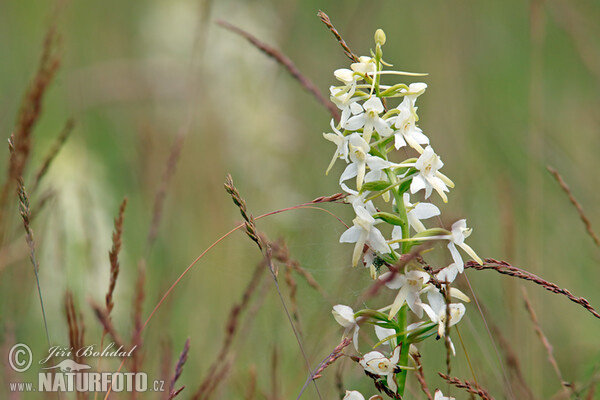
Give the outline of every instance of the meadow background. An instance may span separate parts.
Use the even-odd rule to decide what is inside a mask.
[[[132,329],[132,306],[139,259],[146,258],[144,319],[171,283],[205,248],[240,221],[239,213],[222,187],[229,172],[255,216],[338,192],[337,178],[341,162],[330,176],[324,174],[334,149],[321,135],[329,129],[329,114],[279,66],[238,36],[216,25],[218,18],[234,24],[281,50],[325,95],[334,80],[332,70],[350,65],[337,43],[316,15],[319,8],[326,12],[355,53],[367,56],[377,27],[386,30],[385,59],[401,70],[427,72],[428,92],[419,99],[420,127],[430,136],[456,186],[443,210],[445,225],[464,217],[475,230],[469,242],[481,256],[506,260],[587,298],[595,306],[600,306],[599,253],[565,194],[545,168],[549,164],[561,173],[596,228],[600,229],[599,184],[600,154],[600,3],[591,0],[474,2],[464,1],[192,1],[71,1],[58,6],[52,2],[0,0],[0,134],[5,141],[14,128],[21,101],[36,70],[45,33],[53,20],[61,37],[61,67],[44,100],[42,116],[36,126],[31,160],[24,176],[26,187],[69,117],[75,119],[74,131],[52,164],[31,204],[50,189],[53,195],[33,223],[50,336],[54,343],[68,346],[68,330],[64,313],[65,290],[71,290],[86,323],[85,344],[99,343],[102,330],[89,305],[89,299],[102,303],[109,283],[111,233],[121,200],[127,195],[121,264],[112,317],[116,328],[127,339]],[[165,364],[173,367],[187,337],[191,349],[179,384],[187,385],[181,397],[191,399],[219,350],[229,309],[238,302],[262,254],[240,231],[221,243],[192,269],[151,321],[143,336],[143,370],[158,378]],[[551,398],[561,387],[524,307],[520,288],[525,286],[566,381],[588,383],[600,362],[599,321],[577,305],[533,285],[491,272],[466,272],[490,323],[497,326],[518,356],[523,373],[536,398]],[[350,268],[351,245],[337,244],[344,225],[317,210],[296,210],[260,220],[257,227],[271,239],[285,238],[292,257],[328,292],[324,297],[298,277],[297,299],[304,346],[314,368],[338,343],[342,332],[331,316],[332,304],[355,304],[369,280],[364,270]],[[257,398],[295,398],[306,378],[306,368],[271,281],[260,287],[265,299],[232,345],[235,358],[212,398],[243,398],[255,381]],[[28,343],[36,354],[45,354],[46,343],[35,282],[15,197],[4,221],[6,233],[0,257],[0,336],[5,348],[15,341]],[[471,303],[459,328],[479,382],[498,398],[511,398],[503,376],[504,348],[499,343],[500,361],[475,305]],[[159,231],[150,252],[146,244],[157,190],[161,187],[171,147],[183,139],[180,157],[168,186]],[[431,340],[421,346],[428,385],[448,390],[434,371],[445,369],[444,343]],[[371,382],[346,358],[343,387],[371,393]],[[453,335],[457,348],[452,375],[473,380],[460,341]],[[334,366],[318,382],[322,394],[329,399],[337,394]],[[353,215],[347,206],[333,204],[324,206],[349,222]],[[411,377],[407,398],[423,398]],[[5,366],[0,391],[4,399],[10,374]],[[8,148],[0,149],[0,163],[8,166]],[[18,379],[35,379],[36,371],[29,371]],[[317,398],[313,387],[302,398]],[[459,286],[473,297],[462,279]],[[465,394],[450,390],[459,399]]]

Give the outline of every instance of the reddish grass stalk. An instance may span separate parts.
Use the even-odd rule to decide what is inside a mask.
[[[343,356],[342,350],[348,346],[352,343],[352,338],[345,337],[334,349],[317,367],[311,374],[310,380],[315,380],[321,377],[321,373],[341,357]]]
[[[284,240],[280,239],[275,242],[271,242],[270,246],[273,250],[273,258],[286,266],[286,273],[292,270],[302,277],[306,282],[310,286],[321,294],[326,300],[328,297],[326,291],[322,288],[314,278],[311,273],[302,268],[299,262],[291,257],[289,250]]]
[[[124,214],[127,204],[128,199],[125,197],[120,206],[118,215],[114,222],[114,231],[112,237],[112,247],[109,253],[110,267],[110,279],[108,291],[105,298],[107,313],[109,316],[114,306],[113,296],[120,268],[118,257],[122,244],[122,234],[123,230]]]
[[[74,358],[77,363],[83,363],[83,357],[77,354],[77,350],[84,347],[84,341],[85,327],[82,314],[77,312],[74,302],[72,291],[67,290],[65,296],[65,312],[67,320],[70,346],[74,349]]]
[[[171,149],[162,178],[160,185],[155,195],[154,205],[152,219],[147,239],[147,253],[150,252],[158,233],[159,226],[161,221],[164,207],[164,202],[166,197],[169,184],[175,172],[177,163],[180,157],[181,152],[186,136],[185,131],[183,131],[177,135]]]
[[[188,338],[185,343],[175,368],[175,373],[170,383],[169,391],[170,395],[169,395],[168,399],[171,400],[177,396],[185,387],[185,385],[175,390],[175,385],[177,381],[180,377],[183,371],[183,368],[187,360],[189,350],[190,346],[190,339]]]
[[[510,276],[529,281],[534,283],[553,293],[564,295],[573,302],[578,304],[584,308],[597,318],[600,318],[600,314],[591,305],[588,300],[582,297],[575,297],[569,290],[559,287],[559,286],[522,269],[512,266],[507,262],[488,258],[484,260],[484,264],[480,265],[474,261],[470,261],[465,264],[465,269],[470,268],[478,270],[493,270],[499,273]],[[436,273],[440,271],[438,270],[433,272]]]
[[[22,218],[25,232],[26,241],[30,251],[30,259],[33,266],[36,282],[45,331],[48,347],[51,347],[49,333],[41,288],[39,277],[39,265],[36,256],[34,235],[30,224],[31,216],[31,212],[29,202],[29,198],[22,179],[20,176],[17,181],[17,191],[19,202],[19,211]],[[15,152],[12,141],[13,137],[9,140],[9,148],[12,155]]]
[[[233,228],[219,238],[208,247],[195,259],[186,268],[166,291],[150,313],[141,328],[140,333],[144,331],[150,321],[168,297],[179,283],[200,260],[211,250],[234,232],[245,227],[246,223],[242,223]],[[322,196],[317,198],[312,201],[298,205],[293,206],[266,213],[257,217],[256,220],[271,216],[288,211],[306,208],[307,209],[315,209],[327,212],[336,218],[343,224],[343,221],[338,217],[324,209],[316,207],[312,207],[309,205],[330,202],[336,202],[348,196],[346,194],[338,193],[330,196]],[[121,371],[125,363],[125,359],[123,359],[116,372]],[[110,388],[103,400],[107,400],[111,392]]]
[[[447,383],[457,387],[458,388],[464,389],[469,393],[477,395],[482,399],[487,400],[495,400],[492,396],[478,384],[467,381],[462,381],[455,377],[451,377],[438,371],[439,376],[443,378]]]
[[[255,293],[257,288],[264,277],[265,268],[265,264],[261,262],[256,266],[252,276],[243,293],[240,301],[231,308],[225,327],[225,335],[220,350],[208,369],[208,373],[201,383],[199,388],[192,399],[207,399],[211,393],[211,389],[217,378],[218,367],[231,351],[232,344],[240,325],[240,321],[244,313],[248,308]]]
[[[42,53],[36,74],[33,79],[28,90],[24,96],[14,132],[14,151],[9,160],[8,176],[0,193],[0,212],[4,210],[10,192],[13,184],[16,180],[22,177],[30,155],[32,144],[32,134],[34,126],[41,114],[43,97],[59,66],[60,62],[60,57],[56,52],[55,47],[59,40],[54,25],[48,29],[44,40]],[[4,219],[0,215],[0,222]]]
[[[322,11],[320,9],[317,14],[321,20],[329,29],[341,46],[345,54],[348,58],[354,62],[359,62],[359,57],[351,51],[351,50],[348,46],[345,41],[337,30],[333,25],[328,15]]]
[[[135,349],[132,354],[132,372],[138,372],[140,369],[142,361],[142,355],[141,350],[143,342],[142,335],[143,328],[142,321],[143,304],[145,297],[145,293],[144,289],[146,277],[146,265],[144,260],[140,260],[138,264],[138,275],[135,287],[133,306],[133,313],[132,315],[134,328],[131,339],[131,346]]]
[[[554,370],[558,378],[566,396],[566,398],[569,398],[572,390],[569,383],[565,381],[563,377],[557,362],[553,354],[553,348],[549,341],[543,332],[537,318],[537,316],[533,308],[524,288],[522,288],[522,294],[524,301],[526,309],[534,326],[535,331],[543,345],[545,349],[548,356],[548,359]]]
[[[421,361],[421,354],[413,354],[412,357],[414,359],[416,366],[415,376],[420,385],[421,389],[428,399],[429,400],[433,400],[433,397],[427,385],[425,378]]]
[[[255,400],[256,396],[256,388],[257,376],[256,367],[255,365],[251,365],[249,371],[249,382],[246,389],[244,400]]]
[[[515,378],[525,392],[525,398],[530,399],[536,399],[525,379],[522,371],[517,353],[513,350],[512,345],[504,336],[498,327],[493,322],[490,326],[492,334],[498,341],[499,346],[503,351],[505,358],[505,362]]]
[[[66,141],[72,132],[75,124],[73,119],[68,119],[63,129],[56,140],[54,144],[49,151],[43,161],[35,176],[31,191],[33,194],[37,189],[42,179],[45,175],[48,170],[50,165],[64,145]]]
[[[589,218],[585,214],[581,205],[573,195],[571,190],[558,171],[547,165],[547,170],[551,173],[565,193],[567,194],[569,199],[572,204],[576,209],[578,213],[580,218],[584,225],[588,234],[592,239],[596,245],[596,246],[600,247],[600,239],[593,230]]]
[[[122,347],[126,349],[124,342],[121,338],[113,324],[105,309],[98,304],[93,301],[94,300],[89,300],[91,306],[97,318],[103,327],[106,332],[111,336],[117,348]]]
[[[340,113],[336,106],[323,96],[319,90],[313,82],[301,73],[291,60],[280,51],[259,40],[251,34],[225,21],[220,20],[216,22],[226,29],[238,34],[264,53],[275,60],[286,69],[291,76],[299,82],[301,86],[314,96],[317,101],[324,107],[325,107],[336,121],[340,121]]]

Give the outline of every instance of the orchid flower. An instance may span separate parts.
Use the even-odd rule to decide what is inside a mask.
[[[448,201],[447,197],[444,192],[449,192],[448,186],[455,187],[452,181],[438,171],[444,165],[439,156],[434,151],[432,147],[428,146],[423,152],[416,162],[415,167],[420,173],[413,178],[410,188],[411,193],[415,193],[422,189],[425,189],[425,198],[429,198],[434,188],[445,203]]]
[[[400,289],[393,303],[389,312],[389,318],[393,318],[405,302],[414,313],[420,318],[423,316],[423,309],[420,297],[421,291],[430,278],[425,271],[411,270],[403,274],[399,274],[391,272],[387,272],[381,275],[379,279],[383,281],[388,288],[393,289]],[[394,274],[392,278],[390,280],[390,274]]]
[[[335,305],[332,310],[333,317],[340,325],[346,329],[345,333],[353,332],[353,344],[357,352],[358,350],[358,336],[360,327],[357,322],[354,316],[355,313],[351,307],[344,305]]]

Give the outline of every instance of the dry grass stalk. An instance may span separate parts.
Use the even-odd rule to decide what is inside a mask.
[[[241,325],[240,321],[244,313],[248,308],[254,295],[264,276],[265,268],[265,263],[259,263],[255,268],[252,276],[243,293],[240,301],[231,308],[225,327],[225,335],[220,350],[208,369],[208,374],[201,383],[199,388],[193,398],[198,399],[208,398],[211,387],[217,378],[218,374],[219,366],[231,351],[233,341]]]
[[[90,304],[97,318],[103,327],[106,332],[111,336],[117,348],[122,346],[125,352],[127,351],[126,347],[124,343],[113,324],[105,309],[98,304],[91,300],[90,299]]]
[[[160,341],[161,352],[160,363],[160,376],[162,380],[166,382],[172,380],[172,368],[171,361],[173,352],[171,343],[169,339],[165,337]],[[170,393],[165,393],[165,398],[169,397]]]
[[[37,217],[42,211],[49,202],[55,197],[56,193],[53,189],[49,189],[44,191],[41,195],[37,196],[37,202],[32,209],[30,219],[30,221],[34,221]]]
[[[185,343],[175,368],[175,373],[170,383],[169,392],[170,393],[168,399],[170,400],[176,397],[185,387],[185,385],[175,390],[175,385],[177,381],[180,377],[183,371],[183,368],[187,360],[189,350],[190,346],[190,339],[188,338]]]
[[[302,336],[302,327],[300,321],[298,304],[297,295],[297,284],[292,274],[292,270],[286,263],[285,265],[284,279],[289,289],[289,296],[291,308],[291,314],[300,335]]]
[[[19,374],[10,367],[9,360],[9,355],[11,348],[17,341],[15,335],[15,330],[14,325],[11,321],[7,321],[5,316],[3,330],[2,328],[3,339],[0,343],[0,356],[2,360],[0,364],[3,368],[2,368],[4,380],[4,384],[8,386],[8,382],[17,382],[19,379]],[[9,391],[8,400],[18,400],[22,398],[18,391]]]
[[[445,374],[438,372],[438,373],[447,383],[457,387],[458,388],[464,389],[469,393],[476,395],[485,400],[495,400],[492,396],[478,384],[467,381],[462,381],[455,377],[451,377]]]
[[[113,297],[114,291],[119,273],[120,267],[118,257],[122,244],[122,238],[124,215],[128,200],[126,196],[120,206],[118,215],[114,222],[114,231],[112,237],[112,247],[109,253],[110,267],[110,275],[109,288],[105,298],[105,300],[108,316],[110,314],[114,306]]]
[[[328,15],[319,9],[318,15],[321,20],[329,29],[341,46],[345,54],[348,58],[354,62],[359,62],[359,59],[357,55],[353,53],[337,30],[333,25]]]
[[[142,319],[143,305],[145,298],[145,291],[144,289],[146,277],[146,265],[144,260],[140,260],[138,264],[138,274],[135,287],[133,306],[133,312],[132,316],[133,320],[133,327],[134,327],[131,338],[131,346],[135,349],[132,354],[131,360],[132,366],[132,372],[138,372],[140,369],[142,361],[142,355],[141,350],[143,342],[142,337],[143,321]]]
[[[522,371],[517,353],[513,350],[512,345],[504,336],[500,330],[495,324],[491,323],[490,328],[494,338],[498,340],[499,346],[503,351],[506,363],[513,376],[519,384],[523,391],[520,398],[531,399],[536,399],[525,379]]]
[[[245,201],[240,195],[239,192],[235,186],[232,177],[228,173],[224,186],[227,192],[231,196],[234,203],[238,208],[245,222],[245,230],[250,239],[254,241],[258,246],[263,251],[263,244],[260,239],[255,225],[254,218],[248,211]]]
[[[252,214],[248,212],[244,199],[240,196],[239,192],[233,183],[232,176],[228,175],[226,180],[225,187],[226,191],[230,194],[235,204],[239,209],[245,222],[246,232],[250,239],[256,243],[264,257],[272,277],[279,298],[287,319],[291,327],[297,342],[301,354],[305,363],[306,370],[310,373],[311,367],[299,333],[283,297],[276,273],[273,260],[272,250],[267,240],[263,240],[256,228]],[[319,398],[322,398],[315,382],[314,387]]]
[[[328,367],[331,365],[341,357],[343,356],[342,351],[348,346],[352,343],[352,339],[346,336],[334,349],[317,367],[312,373],[310,379],[315,380],[321,377],[321,373]]]
[[[271,242],[270,245],[273,251],[273,257],[278,261],[284,264],[288,270],[292,270],[302,277],[306,282],[310,286],[321,294],[324,298],[328,298],[326,291],[320,286],[311,273],[302,268],[299,262],[291,257],[288,247],[283,239],[280,239],[275,242]]]
[[[210,399],[220,384],[225,381],[227,377],[231,371],[231,366],[233,362],[234,356],[230,354],[226,359],[220,361],[212,374],[212,378],[209,382],[208,380],[203,381],[204,387],[202,387],[202,391],[198,391],[192,398],[194,400],[206,400]]]
[[[0,212],[4,210],[12,186],[16,180],[22,177],[30,155],[32,144],[32,134],[34,126],[41,114],[43,97],[59,66],[60,62],[60,57],[56,50],[59,40],[55,27],[51,26],[48,30],[44,40],[42,53],[36,74],[31,83],[29,89],[25,95],[22,102],[14,133],[14,151],[11,155],[9,162],[8,175],[0,194]],[[0,213],[0,221],[3,220]]]
[[[251,365],[249,369],[249,377],[247,385],[246,383],[246,388],[244,400],[255,400],[256,396],[256,390],[257,376],[256,367],[255,365]]]
[[[29,197],[25,188],[22,178],[17,178],[17,191],[19,202],[19,211],[22,218],[25,231],[26,240],[30,253],[30,259],[33,266],[41,309],[48,346],[50,347],[50,340],[42,294],[41,287],[39,280],[39,265],[36,256],[34,235],[30,224],[31,222],[31,213],[29,201]],[[12,135],[10,140],[9,138],[9,148],[12,154],[16,153],[13,146]]]
[[[565,193],[567,194],[570,201],[577,211],[581,220],[585,226],[587,232],[597,246],[600,247],[600,239],[593,230],[589,218],[585,214],[581,205],[573,195],[571,190],[558,171],[547,165],[547,170],[551,173]]]
[[[267,399],[272,400],[280,400],[279,391],[279,384],[278,386],[279,378],[278,374],[279,368],[279,355],[276,344],[274,345],[271,357],[271,393],[267,397]]]
[[[422,391],[426,396],[428,400],[433,400],[433,397],[429,389],[424,376],[423,367],[421,361],[421,356],[418,352],[417,354],[412,354],[412,358],[415,362],[416,365],[415,376],[420,386]]]
[[[147,254],[151,249],[157,236],[159,227],[163,212],[165,199],[166,197],[169,184],[175,172],[177,163],[180,157],[181,152],[186,136],[185,131],[183,131],[177,135],[171,149],[162,178],[160,185],[155,195],[152,219],[147,239]]]
[[[524,301],[526,309],[534,326],[535,331],[543,345],[545,349],[548,356],[548,359],[554,370],[563,388],[564,393],[568,399],[572,391],[571,384],[565,381],[563,377],[557,362],[553,354],[553,348],[549,341],[543,332],[540,325],[535,312],[528,297],[524,288],[522,288],[522,294]]]
[[[83,320],[83,316],[81,312],[77,313],[76,307],[74,301],[72,292],[67,290],[65,296],[65,312],[67,320],[70,346],[73,350],[74,361],[78,363],[83,363],[84,361],[83,357],[77,353],[77,350],[84,347],[84,342],[85,326]],[[77,392],[77,398],[86,398],[84,393]]]
[[[312,94],[321,105],[325,107],[336,121],[339,121],[340,117],[340,113],[336,106],[323,96],[322,94],[312,81],[302,74],[290,59],[278,50],[257,39],[256,37],[245,31],[227,22],[221,20],[216,22],[224,28],[236,33],[243,37],[249,42],[268,56],[274,59],[287,70],[290,75],[300,83],[302,87]]]
[[[73,119],[68,119],[63,129],[48,153],[47,154],[42,164],[36,173],[34,179],[31,192],[34,193],[37,189],[42,179],[45,175],[48,170],[50,165],[57,155],[72,132],[75,124]]]
[[[468,261],[464,267],[479,270],[493,270],[499,273],[510,276],[529,281],[541,286],[550,292],[563,295],[573,302],[578,304],[584,308],[597,318],[600,318],[600,314],[591,305],[588,300],[582,297],[576,297],[571,292],[522,269],[513,266],[507,262],[488,258],[484,260],[484,264],[481,265],[474,261]],[[440,271],[438,270],[433,272],[436,273]]]

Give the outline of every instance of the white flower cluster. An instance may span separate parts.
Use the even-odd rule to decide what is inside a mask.
[[[339,123],[331,122],[332,133],[324,133],[324,137],[335,144],[336,149],[327,171],[331,170],[337,160],[341,159],[347,164],[340,177],[339,182],[356,214],[352,226],[341,235],[340,243],[355,243],[352,258],[353,267],[362,262],[368,268],[373,279],[379,279],[389,288],[398,291],[393,303],[380,310],[362,310],[355,313],[349,306],[337,305],[332,309],[336,321],[352,334],[355,348],[360,353],[358,343],[359,323],[367,321],[375,326],[375,333],[382,345],[389,345],[389,357],[378,351],[371,351],[361,356],[360,364],[366,372],[393,393],[402,394],[410,357],[409,350],[413,344],[435,335],[439,338],[444,336],[446,328],[459,322],[466,311],[462,303],[446,304],[446,297],[468,302],[469,298],[457,289],[449,287],[458,274],[463,272],[464,263],[457,246],[478,263],[483,262],[464,241],[471,233],[464,219],[453,224],[450,231],[440,228],[427,229],[422,221],[440,215],[439,208],[428,202],[414,200],[410,197],[424,191],[423,201],[429,199],[434,190],[445,203],[448,199],[446,194],[455,184],[440,171],[444,164],[419,126],[416,102],[428,86],[423,83],[385,85],[381,83],[382,77],[390,75],[418,76],[423,75],[382,69],[388,65],[382,58],[382,47],[385,42],[385,34],[380,29],[375,34],[376,48],[370,57],[361,57],[347,69],[337,69],[333,74],[342,84],[330,87],[331,99],[342,112]],[[400,272],[395,267],[403,254],[407,254],[413,246],[427,241],[446,241],[453,262],[438,273],[434,279],[416,262],[407,264]],[[393,155],[399,153],[416,155],[401,162],[393,161]],[[348,391],[345,399],[363,399],[362,394]],[[381,266],[389,266],[391,271],[378,275]],[[390,104],[396,99],[402,99],[395,108]],[[375,205],[375,201],[381,201],[381,208]],[[446,398],[439,392],[435,398]],[[443,283],[434,286],[433,280]],[[421,320],[425,313],[429,320]],[[409,317],[408,308],[414,314]]]

